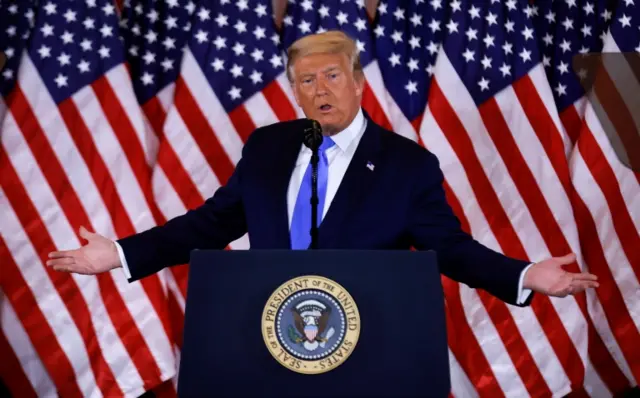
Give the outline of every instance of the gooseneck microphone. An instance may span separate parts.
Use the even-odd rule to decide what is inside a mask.
[[[323,139],[321,125],[315,120],[309,118],[309,126],[304,129],[304,136],[303,141],[305,146],[311,149],[312,153],[311,161],[312,169],[311,181],[312,185],[311,200],[310,199],[311,209],[311,228],[310,232],[311,236],[311,249],[318,249],[318,229],[317,224],[318,214],[317,210],[319,202],[317,189],[318,167],[319,158],[318,151]]]

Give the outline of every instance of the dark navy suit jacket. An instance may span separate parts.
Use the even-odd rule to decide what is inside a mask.
[[[483,246],[461,230],[459,221],[445,200],[443,177],[437,158],[431,153],[412,141],[378,126],[366,115],[367,127],[328,211],[319,228],[319,249],[330,249],[423,250],[436,250],[441,273],[470,287],[481,288],[504,301],[515,305],[520,274],[529,263],[507,257]],[[287,204],[287,189],[302,143],[303,121],[297,120],[258,128],[243,147],[243,155],[229,181],[201,206],[169,221],[164,225],[120,240],[133,281],[154,273],[167,266],[187,263],[192,249],[223,249],[231,242],[248,232],[251,249],[290,249]],[[532,293],[523,305],[529,305]],[[373,170],[366,165],[370,162],[374,166]]]

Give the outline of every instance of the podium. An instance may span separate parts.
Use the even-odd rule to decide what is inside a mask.
[[[178,380],[178,396],[183,397],[220,396],[257,397],[331,397],[336,396],[391,397],[410,396],[447,397],[450,390],[449,365],[443,294],[435,252],[332,250],[285,250],[203,251],[195,250],[191,256],[185,314],[184,337]]]

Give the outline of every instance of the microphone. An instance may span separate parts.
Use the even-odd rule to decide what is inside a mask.
[[[318,218],[317,209],[319,201],[317,190],[318,165],[319,159],[318,151],[323,139],[321,126],[319,122],[312,119],[308,119],[309,126],[304,129],[304,136],[303,141],[305,146],[311,149],[312,153],[311,161],[312,169],[311,181],[312,187],[311,198],[310,202],[311,208],[311,228],[310,232],[311,238],[311,249],[318,249],[318,231],[317,222]]]
[[[322,131],[321,125],[315,120],[311,119],[307,119],[308,126],[304,129],[304,144],[313,151],[318,149],[321,144],[323,140]]]

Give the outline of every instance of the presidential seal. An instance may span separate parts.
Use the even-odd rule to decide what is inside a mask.
[[[317,374],[327,372],[342,364],[354,350],[360,333],[360,316],[356,305],[350,294],[340,285],[334,281],[320,276],[302,276],[287,281],[277,288],[266,303],[262,318],[262,333],[267,347],[272,356],[282,365],[295,372],[306,374]]]

